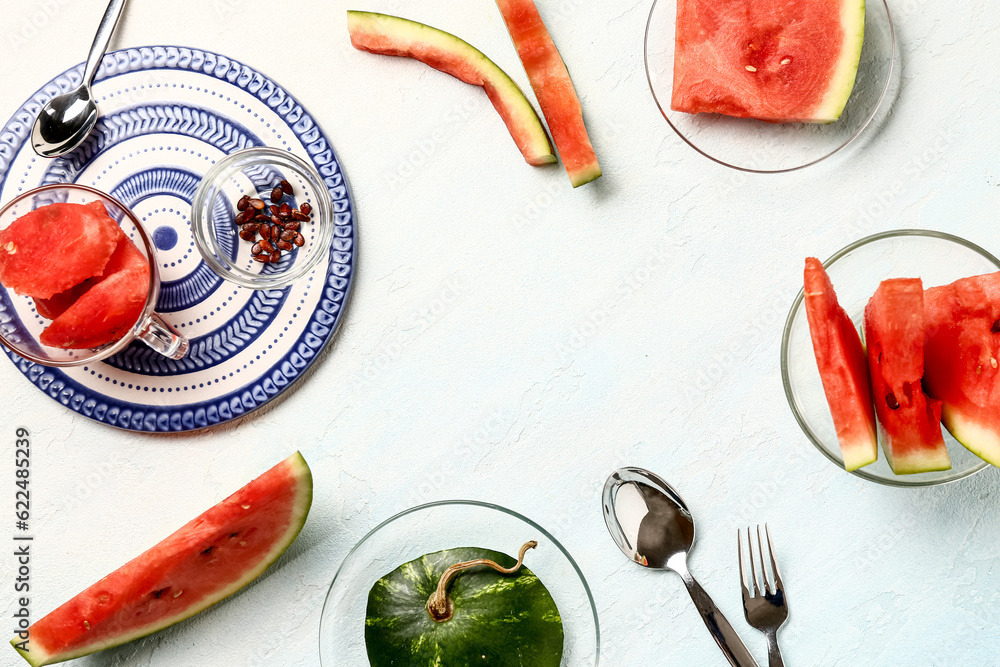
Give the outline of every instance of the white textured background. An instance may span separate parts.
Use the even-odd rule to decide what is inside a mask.
[[[0,492],[13,514],[13,429],[20,424],[33,430],[32,489],[34,523],[32,613],[36,619],[293,451],[301,449],[315,472],[315,503],[303,534],[277,566],[246,591],[189,621],[147,639],[79,661],[80,665],[262,665],[295,667],[318,664],[317,637],[322,596],[346,551],[375,524],[414,503],[456,496],[488,500],[519,510],[549,528],[577,558],[594,591],[602,622],[604,665],[724,665],[676,576],[642,570],[624,559],[607,535],[599,509],[600,489],[607,474],[621,465],[641,465],[659,472],[678,488],[697,516],[699,537],[690,567],[762,661],[764,637],[744,624],[737,583],[735,528],[748,522],[769,521],[778,546],[793,613],[781,636],[786,662],[794,665],[995,665],[1000,644],[1000,520],[996,469],[950,486],[921,490],[878,487],[838,471],[805,440],[786,406],[778,370],[780,331],[808,253],[824,257],[869,232],[906,226],[950,231],[1000,253],[998,146],[1000,9],[986,0],[949,5],[922,0],[891,3],[903,52],[902,89],[888,120],[857,155],[786,176],[744,176],[705,160],[675,137],[651,101],[642,66],[642,36],[650,1],[537,0],[580,94],[605,177],[573,192],[562,168],[528,168],[481,92],[413,62],[375,57],[349,48],[343,1],[132,0],[112,48],[169,43],[207,48],[245,62],[277,80],[311,110],[335,145],[353,188],[359,216],[360,254],[353,301],[330,353],[286,399],[235,426],[192,435],[161,437],[124,433],[76,416],[38,391],[5,360],[0,366],[2,393]],[[86,57],[104,0],[6,0],[0,48],[0,119],[5,119],[45,81]],[[398,13],[458,33],[494,59],[527,91],[527,79],[491,0],[369,0],[352,8]],[[0,556],[0,627],[12,626],[12,556]],[[0,665],[22,664],[13,651],[0,646]],[[14,519],[0,514],[0,540],[8,540]]]

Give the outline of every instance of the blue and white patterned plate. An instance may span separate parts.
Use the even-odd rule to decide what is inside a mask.
[[[348,298],[356,264],[354,209],[338,159],[322,130],[291,95],[254,69],[215,53],[180,47],[145,47],[106,54],[92,89],[102,114],[95,130],[82,146],[63,158],[51,160],[36,157],[27,140],[34,118],[47,100],[80,84],[82,64],[53,79],[23,105],[0,133],[0,202],[46,182],[74,182],[89,185],[117,197],[134,211],[154,239],[162,284],[157,311],[191,341],[190,353],[179,362],[162,357],[138,342],[108,360],[83,367],[57,369],[35,365],[8,351],[17,368],[36,386],[71,410],[109,425],[136,431],[176,432],[204,428],[229,421],[264,405],[288,388],[313,362],[338,329]],[[337,220],[329,257],[304,279],[283,290],[258,291],[237,287],[220,279],[204,264],[194,245],[189,220],[192,197],[202,175],[223,155],[251,146],[265,145],[288,150],[313,163],[328,187]]]

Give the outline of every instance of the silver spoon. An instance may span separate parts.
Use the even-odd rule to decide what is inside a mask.
[[[709,596],[693,577],[687,567],[687,555],[693,544],[695,532],[693,519],[686,505],[673,488],[658,476],[643,468],[621,468],[611,474],[605,484],[603,494],[603,509],[605,521],[612,537],[623,553],[632,560],[645,567],[672,570],[680,575],[705,624],[730,663],[735,667],[759,667],[757,663],[735,631]]]
[[[38,156],[51,158],[66,154],[79,146],[90,133],[97,121],[98,111],[90,87],[127,0],[111,0],[102,19],[90,51],[80,86],[73,90],[53,98],[43,108],[36,119],[31,132],[31,144]]]

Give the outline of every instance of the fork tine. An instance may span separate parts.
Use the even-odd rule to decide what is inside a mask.
[[[767,568],[763,554],[763,540],[762,538],[759,523],[757,529],[757,539],[758,552],[760,559],[762,584],[766,593],[771,595],[774,591],[774,588],[768,576]]]
[[[737,533],[738,541],[738,559],[742,593],[745,600],[749,595],[748,583],[747,578],[744,561],[743,552],[741,531],[738,527]]]
[[[750,565],[750,576],[752,580],[754,595],[759,597],[760,593],[757,577],[753,551],[753,543],[750,531],[750,526],[747,527],[748,541],[748,546]]]
[[[765,532],[767,537],[768,547],[772,568],[776,586],[776,591],[781,591],[783,588],[779,567],[774,553],[773,542],[771,538],[768,525],[765,522]]]

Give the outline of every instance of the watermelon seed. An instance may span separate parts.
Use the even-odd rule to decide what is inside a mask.
[[[757,70],[754,66],[750,65],[746,65],[745,68],[747,71],[752,72],[756,72]]]
[[[172,596],[175,598],[176,598],[180,596],[183,592],[183,590],[177,590],[179,591]]]
[[[786,65],[790,63],[791,61],[791,59],[790,58],[786,58],[780,61],[781,66],[782,65]]]
[[[201,552],[202,555],[209,555],[213,552],[214,546],[211,546]]]
[[[991,357],[991,365],[995,370],[998,366],[998,362],[996,358]]]
[[[900,406],[893,393],[889,392],[886,396],[886,401],[889,408],[893,410],[897,410]]]
[[[85,627],[85,629],[89,630],[90,629],[90,625],[88,621],[84,620],[83,623]]]
[[[244,504],[240,506],[245,510],[246,510],[250,509],[250,505],[248,504]]]
[[[152,594],[155,599],[160,599],[163,593],[169,589],[169,587],[165,587],[165,588],[160,589],[153,592]]]
[[[239,533],[238,532],[234,532],[229,535],[230,538],[234,538],[238,536]]]
[[[999,319],[994,322],[994,323],[991,329],[991,333],[1000,333],[1000,319]]]

